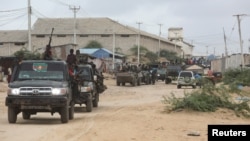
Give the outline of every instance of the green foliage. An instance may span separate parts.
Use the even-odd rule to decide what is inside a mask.
[[[131,51],[133,55],[137,56],[138,54],[138,46],[134,45],[131,49],[130,47],[130,51]],[[145,54],[150,51],[145,47],[141,46],[140,47],[140,54]]]
[[[173,61],[177,59],[178,60],[183,60],[179,57],[178,57],[176,52],[169,51],[164,49],[163,48],[160,52],[160,57],[163,57],[167,59],[168,60]]]
[[[37,52],[33,53],[26,49],[21,49],[23,50],[20,50],[14,53],[14,56],[23,60],[39,60],[41,58],[41,54],[39,53],[35,53]]]
[[[170,111],[174,111],[180,109],[187,109],[196,111],[207,112],[213,112],[217,110],[219,108],[226,108],[235,111],[236,115],[240,116],[241,115],[248,117],[250,117],[250,110],[249,103],[250,99],[239,102],[240,101],[236,101],[229,89],[223,85],[221,85],[218,87],[216,87],[210,83],[205,83],[203,88],[195,91],[193,91],[190,93],[185,93],[183,98],[178,98],[173,94],[169,97],[164,96],[163,99],[163,103],[166,104],[166,109]],[[248,95],[249,97],[249,92]]]
[[[248,69],[232,69],[227,71],[223,74],[224,78],[223,76],[223,81],[225,84],[229,84],[232,87],[238,87],[236,86],[240,84],[244,86],[249,86],[250,82],[250,70]]]
[[[153,63],[157,62],[158,56],[158,55],[150,51],[146,53],[145,57],[149,59],[151,63]]]
[[[86,48],[103,48],[103,46],[98,42],[93,40],[89,42],[85,47]]]
[[[155,63],[156,62],[158,58],[157,54],[154,53],[148,50],[146,47],[140,46],[140,56],[142,56],[142,55],[148,59],[151,63]],[[130,47],[130,51],[131,51],[133,55],[138,56],[138,46],[135,45],[135,47],[134,45],[131,49]]]

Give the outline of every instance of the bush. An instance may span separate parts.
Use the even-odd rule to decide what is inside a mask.
[[[181,109],[185,109],[204,112],[213,112],[217,110],[219,108],[226,108],[235,111],[236,115],[240,115],[240,114],[244,116],[250,117],[250,108],[248,103],[250,99],[240,102],[235,102],[235,97],[234,99],[231,92],[230,94],[230,89],[229,89],[223,85],[219,87],[215,87],[215,86],[208,83],[204,84],[203,88],[192,92],[190,93],[185,93],[183,98],[178,98],[173,94],[169,97],[164,96],[163,99],[163,103],[166,104],[166,110],[173,111]],[[241,94],[240,92],[239,95]]]

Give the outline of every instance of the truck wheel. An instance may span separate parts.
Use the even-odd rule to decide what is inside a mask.
[[[177,85],[177,88],[180,89],[181,87],[181,85]]]
[[[141,84],[141,78],[138,78],[138,80],[137,85],[140,86]]]
[[[136,86],[137,82],[137,80],[135,78],[132,82],[132,86]]]
[[[27,120],[30,119],[31,115],[30,113],[26,112],[22,112],[22,115],[23,119]]]
[[[122,82],[122,86],[125,86],[125,82]]]
[[[86,104],[86,110],[87,112],[91,112],[92,110],[93,105],[92,100],[92,96],[90,96],[87,101]]]
[[[99,97],[99,93],[96,93],[95,98],[93,101],[93,107],[98,107]]]
[[[65,106],[61,108],[60,109],[61,123],[67,123],[69,119],[69,109],[68,105],[66,106]]]
[[[74,118],[74,105],[75,105],[73,100],[72,100],[70,105],[69,112],[69,120],[75,119]]]
[[[116,81],[118,82],[116,82],[117,86],[120,86],[120,82]]]
[[[17,119],[17,112],[15,107],[8,107],[8,119],[9,123],[16,123]]]

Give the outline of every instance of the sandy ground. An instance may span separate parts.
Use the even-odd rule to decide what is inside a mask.
[[[95,108],[91,113],[87,113],[84,106],[75,105],[75,119],[66,124],[61,124],[59,114],[50,115],[50,113],[39,113],[36,115],[32,116],[30,120],[23,120],[20,113],[16,124],[9,124],[7,117],[7,108],[4,104],[6,95],[7,84],[3,82],[0,83],[0,141],[7,141],[23,140],[28,141],[80,141],[84,140],[93,141],[167,141],[207,141],[207,126],[210,124],[249,124],[250,120],[242,117],[236,117],[233,112],[226,110],[220,110],[211,113],[207,113],[188,111],[184,111],[168,113],[164,111],[165,106],[162,102],[164,96],[168,96],[172,93],[179,97],[183,96],[184,91],[193,91],[189,88],[177,89],[175,84],[167,85],[163,82],[159,81],[154,85],[143,85],[136,87],[132,87],[128,84],[125,86],[116,86],[115,79],[109,78],[104,81],[108,88],[100,97],[99,107]],[[198,132],[201,136],[189,136],[189,132]]]

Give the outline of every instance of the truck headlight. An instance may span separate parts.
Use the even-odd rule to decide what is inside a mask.
[[[20,93],[20,89],[18,88],[9,88],[7,92],[8,95],[19,95]]]
[[[65,88],[53,88],[52,91],[52,95],[65,95],[67,93],[67,89]]]
[[[84,87],[82,85],[81,90],[81,92],[90,92],[92,90],[91,87],[88,86]]]

